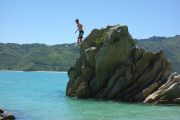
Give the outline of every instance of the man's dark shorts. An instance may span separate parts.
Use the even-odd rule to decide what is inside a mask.
[[[79,31],[79,35],[78,38],[83,38],[84,31]]]

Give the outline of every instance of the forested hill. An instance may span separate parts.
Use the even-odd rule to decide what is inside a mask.
[[[79,53],[79,48],[73,44],[67,44],[51,45],[51,46],[43,44],[21,44],[23,45],[10,43],[4,44],[5,43],[0,43],[0,70],[12,70],[33,71],[67,71],[68,68],[74,64],[76,58],[78,57]],[[174,37],[152,37],[148,39],[145,39],[137,40],[137,46],[142,47],[147,50],[154,51],[158,51],[162,49],[165,51],[166,55],[171,62],[172,62],[174,71],[178,71],[180,74],[180,35],[178,35]]]
[[[22,44],[24,45],[9,43],[6,44],[0,43],[0,69],[3,70],[13,70],[32,71],[63,71],[67,70],[70,66],[74,64],[75,60],[78,55],[79,49],[72,44],[66,44],[54,45],[50,46],[43,44]]]
[[[168,58],[171,62],[173,67],[173,70],[178,72],[179,74],[180,72],[180,35],[177,35],[173,37],[152,37],[148,39],[146,39],[138,40],[137,45],[144,48],[144,49],[149,50],[155,52],[155,51],[164,50],[165,53]]]

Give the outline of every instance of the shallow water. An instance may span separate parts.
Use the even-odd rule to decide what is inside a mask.
[[[65,91],[66,85],[68,78],[66,73],[48,72],[20,72],[4,71],[0,71],[0,108],[4,107],[3,108],[16,114],[17,120],[180,120],[180,106],[161,106],[138,104],[131,104],[108,101],[82,100],[79,100],[74,98],[70,98],[65,96]]]

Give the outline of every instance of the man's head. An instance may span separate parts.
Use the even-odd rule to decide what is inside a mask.
[[[76,19],[75,21],[78,25],[79,23],[79,19]]]

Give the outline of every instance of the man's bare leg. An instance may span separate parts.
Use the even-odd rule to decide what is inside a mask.
[[[80,45],[82,42],[82,38],[78,39],[80,40]]]
[[[77,46],[79,43],[79,38],[77,38]]]

